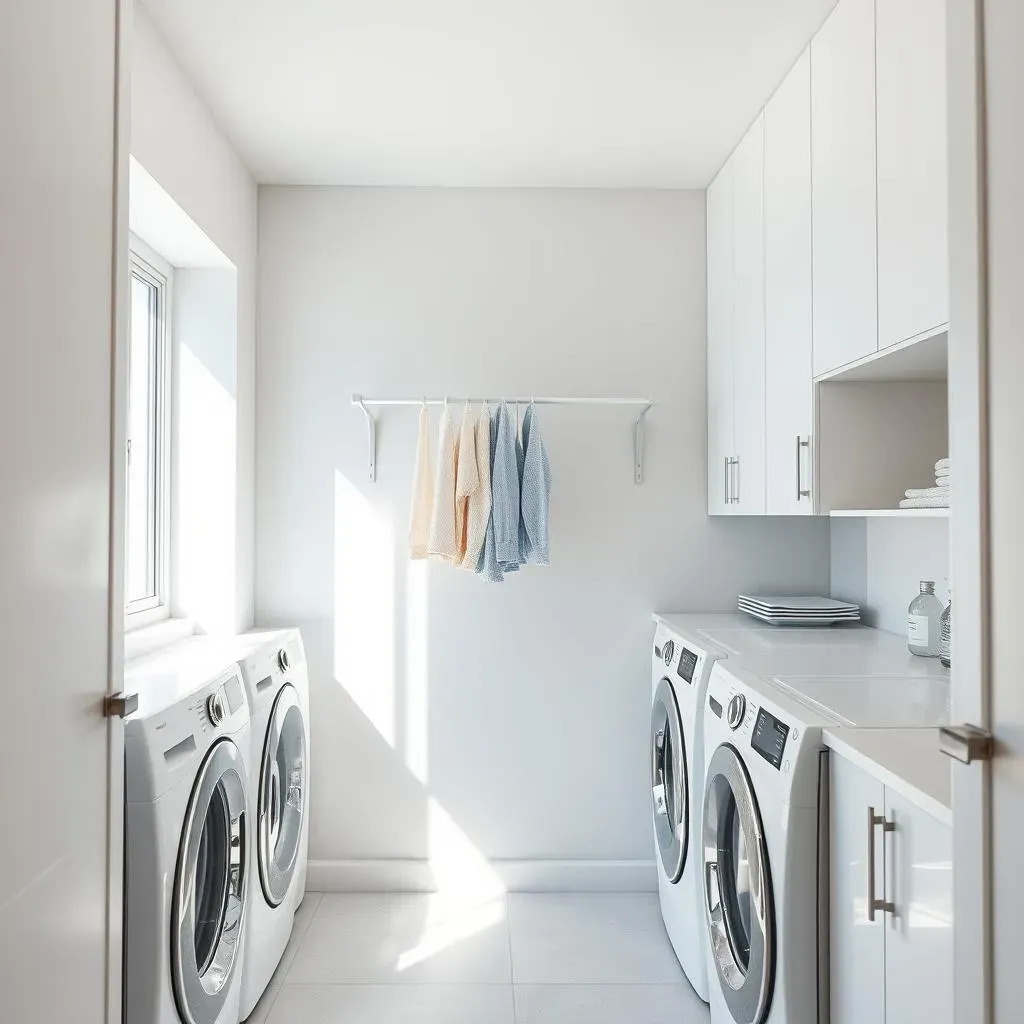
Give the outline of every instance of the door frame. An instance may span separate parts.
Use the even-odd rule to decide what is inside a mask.
[[[986,122],[985,117],[983,0],[947,0],[947,67],[950,269],[949,383],[950,459],[957,466],[953,497],[954,514],[950,521],[950,563],[955,592],[955,625],[952,655],[952,720],[991,730],[989,576],[988,443]],[[992,872],[991,769],[986,762],[962,765],[952,761],[954,889],[954,1024],[992,1024]]]
[[[110,471],[109,475],[108,660],[107,695],[113,695],[122,690],[124,683],[125,583],[124,579],[127,465],[128,326],[130,287],[129,256],[129,191],[131,44],[134,0],[112,0],[115,8],[115,59],[112,115],[114,122],[113,187],[113,248],[112,273]],[[108,717],[107,800],[106,1015],[107,1024],[122,1024],[124,972],[124,723],[120,717]]]

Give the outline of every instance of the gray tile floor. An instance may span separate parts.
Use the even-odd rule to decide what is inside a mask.
[[[467,903],[442,895],[309,893],[298,913],[292,939],[269,989],[249,1020],[253,1024],[708,1024],[708,1011],[685,981],[664,932],[656,896],[644,894],[514,894],[484,903]]]

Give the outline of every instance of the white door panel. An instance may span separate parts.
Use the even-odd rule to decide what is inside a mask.
[[[935,330],[949,320],[949,304],[946,55],[945,6],[932,0],[885,0],[877,4],[877,116],[878,312],[880,348]]]
[[[811,44],[812,160],[813,192],[813,318],[814,372],[817,376],[877,351],[875,65],[875,0],[841,0]]]
[[[118,4],[114,0],[38,1],[0,4],[0,94],[17,100],[0,104],[0,225],[0,308],[3,312],[4,368],[0,378],[0,474],[0,640],[6,660],[0,770],[12,802],[0,841],[0,1018],[11,1022],[101,1024],[119,1015],[120,954],[108,955],[108,930],[119,932],[120,892],[108,895],[108,866],[120,868],[119,826],[119,796],[108,811],[108,767],[121,759],[120,724],[113,728],[101,714],[110,674],[111,610],[111,396],[115,198],[116,49]]]
[[[765,412],[767,511],[769,515],[811,514],[813,502],[802,492],[811,491],[811,468],[810,446],[813,423],[811,259],[811,188],[810,53],[806,50],[766,107],[764,116],[765,212]]]
[[[764,245],[764,116],[755,121],[734,153],[734,257],[735,267],[734,378],[735,382],[734,405],[735,436],[734,511],[744,515],[763,515],[765,511],[765,310]]]

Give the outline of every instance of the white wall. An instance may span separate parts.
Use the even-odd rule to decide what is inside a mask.
[[[864,622],[892,633],[905,635],[907,610],[911,600],[918,594],[920,580],[930,579],[936,582],[936,593],[945,604],[950,584],[949,519],[871,519],[834,519],[831,524],[831,593],[833,597],[862,604]]]
[[[255,421],[255,341],[257,218],[257,196],[255,183],[175,60],[143,7],[136,3],[131,50],[131,151],[133,156],[237,268],[237,342],[234,390],[236,405],[236,493],[234,538],[236,574],[227,619],[234,628],[243,628],[253,621]]]
[[[260,319],[257,395],[257,618],[266,623],[297,623],[303,628],[311,663],[313,750],[311,858],[322,860],[390,858],[432,859],[434,875],[467,872],[480,859],[650,860],[647,764],[652,610],[728,609],[742,587],[823,590],[828,584],[827,521],[710,520],[705,513],[705,246],[703,193],[672,192],[260,189]],[[552,465],[551,564],[494,586],[447,567],[408,563],[406,539],[417,410],[387,409],[380,416],[377,483],[368,483],[366,429],[352,394],[635,394],[652,396],[644,485],[633,484],[629,410],[540,409]]]

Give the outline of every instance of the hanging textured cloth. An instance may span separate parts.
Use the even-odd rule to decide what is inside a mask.
[[[518,440],[515,426],[506,403],[502,402],[498,411],[498,430],[492,474],[492,511],[494,530],[496,559],[504,572],[517,571],[520,565],[519,542],[520,486],[519,459],[517,449]]]
[[[501,411],[500,407],[492,418],[485,406],[485,412],[489,420],[488,432],[489,436],[488,468],[489,508],[486,525],[484,542],[476,568],[477,574],[489,582],[503,582],[504,574],[497,560],[494,524],[493,493],[494,469],[498,439],[499,420]]]
[[[471,571],[477,570],[484,545],[491,509],[490,456],[491,452],[490,433],[490,414],[486,404],[482,408],[474,428],[474,444],[476,460],[476,487],[468,493],[465,540],[465,552],[459,567]]]
[[[550,491],[550,466],[534,405],[530,404],[523,419],[522,432],[524,456],[521,489],[520,524],[520,555],[523,562],[541,565],[550,565],[548,526],[548,518]]]
[[[433,507],[429,535],[428,550],[431,558],[453,562],[457,556],[456,513],[455,491],[457,472],[457,441],[450,411],[446,401],[441,418]]]
[[[457,455],[457,467],[455,491],[456,557],[454,564],[461,566],[466,556],[469,506],[471,495],[478,490],[480,484],[476,452],[476,438],[475,427],[468,402],[464,408],[459,436]]]
[[[428,409],[425,402],[420,409],[417,454],[414,474],[410,515],[409,538],[410,557],[415,560],[428,558],[431,521],[434,503],[434,479],[429,436],[430,424]]]

